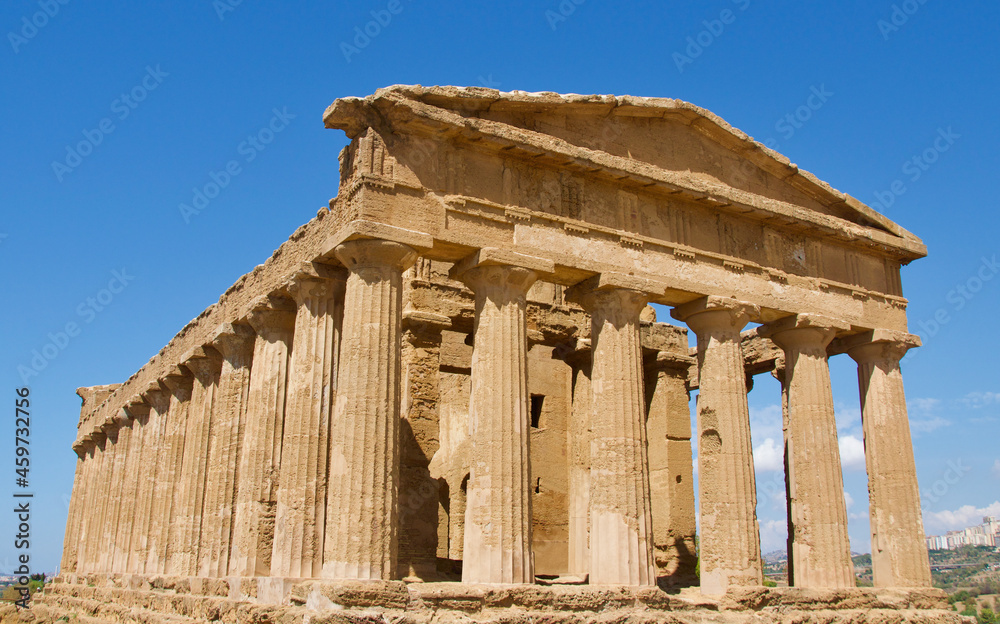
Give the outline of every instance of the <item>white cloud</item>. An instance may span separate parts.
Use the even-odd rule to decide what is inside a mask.
[[[908,409],[911,411],[922,411],[926,412],[934,410],[940,405],[941,401],[935,398],[913,398],[908,401]]]
[[[760,524],[761,551],[765,553],[777,550],[786,550],[787,546],[787,520],[770,520]]]
[[[996,479],[1000,479],[1000,459],[997,459],[994,464],[992,468],[992,476]]]
[[[838,431],[842,433],[851,433],[860,432],[862,421],[862,414],[859,406],[855,405],[838,404],[835,408],[835,415]]]
[[[783,471],[784,467],[783,458],[783,448],[772,438],[766,438],[764,443],[754,448],[753,452],[754,468],[757,473],[775,471]]]
[[[1000,516],[1000,499],[987,507],[977,508],[972,505],[965,505],[954,511],[942,511],[936,512],[924,511],[924,529],[929,534],[942,534],[950,530],[958,530],[980,524],[984,516]]]
[[[951,421],[939,416],[934,416],[924,419],[912,419],[910,422],[912,432],[918,434],[931,433],[937,429],[952,425]]]
[[[841,463],[844,470],[865,470],[865,460],[864,445],[863,441],[854,435],[849,435],[840,437],[839,444]]]
[[[750,408],[750,422],[753,439],[762,439],[771,438],[778,439],[782,438],[783,420],[781,404],[773,404],[760,408]]]
[[[966,395],[959,401],[966,406],[974,409],[978,409],[983,407],[1000,403],[1000,393],[990,392],[973,392]]]
[[[854,500],[850,493],[845,490],[843,492],[845,503],[846,508],[849,512],[853,506],[855,501]]]

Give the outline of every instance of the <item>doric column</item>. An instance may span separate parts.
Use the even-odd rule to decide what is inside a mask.
[[[784,352],[784,385],[787,404],[787,423],[785,445],[787,456],[787,472],[791,569],[790,584],[797,587],[832,588],[855,587],[855,582],[847,526],[847,514],[843,494],[843,482],[826,348],[838,332],[850,329],[848,324],[812,314],[800,314],[775,321],[760,328],[758,334],[775,342]]]
[[[163,445],[161,450],[152,513],[152,525],[151,534],[153,541],[149,558],[152,568],[147,567],[146,574],[166,574],[172,546],[169,542],[171,527],[177,515],[173,505],[176,492],[179,488],[179,476],[184,449],[188,410],[192,389],[193,378],[187,370],[176,366],[161,381],[168,390],[169,404],[163,426]]]
[[[127,412],[122,408],[113,419],[113,431],[108,431],[109,441],[114,446],[113,463],[109,477],[109,485],[103,523],[103,531],[98,568],[99,572],[108,573],[113,572],[115,556],[117,531],[122,515],[132,513],[124,504],[123,492],[126,475],[125,471],[130,448],[132,429],[132,422]]]
[[[672,309],[672,316],[686,323],[697,335],[699,370],[699,394],[697,412],[700,525],[699,553],[701,590],[706,594],[721,595],[731,586],[757,586],[763,583],[758,524],[756,516],[756,494],[745,377],[740,332],[759,312],[758,307],[728,298],[709,296]]]
[[[114,543],[114,561],[111,570],[116,573],[125,573],[130,571],[130,559],[135,560],[132,550],[135,544],[134,539],[136,513],[140,492],[141,467],[145,461],[143,456],[146,425],[148,421],[150,406],[137,394],[127,403],[125,408],[129,415],[131,428],[129,452],[126,458],[122,497],[122,509]]]
[[[273,544],[277,483],[286,395],[287,374],[295,320],[295,305],[290,299],[269,297],[259,301],[247,318],[256,333],[245,426],[240,451],[233,533],[233,540],[229,571],[232,576],[269,576]]]
[[[899,332],[877,330],[843,340],[848,354],[857,362],[862,410],[866,463],[868,474],[874,584],[878,587],[931,587],[931,578],[921,512],[918,486],[902,378],[899,362],[907,350],[920,345],[919,337]]]
[[[412,246],[376,239],[356,239],[341,243],[335,249],[336,255],[350,271],[346,284],[339,368],[339,385],[334,404],[331,434],[323,577],[347,579],[391,579],[395,571],[398,537],[396,518],[399,472],[400,368],[402,271],[412,265],[417,255]]]
[[[579,339],[563,358],[572,368],[573,381],[572,392],[572,403],[568,435],[569,511],[569,560],[568,564],[570,574],[583,576],[590,572],[590,478],[591,456],[591,426],[593,403],[591,384],[592,362],[591,339]]]
[[[81,528],[77,571],[84,574],[94,572],[95,562],[94,558],[98,541],[96,536],[100,526],[99,504],[102,486],[104,482],[103,469],[103,461],[106,444],[106,435],[99,429],[95,429],[88,435],[86,440],[89,444],[87,464],[89,464],[87,474],[86,494],[84,516]]]
[[[574,286],[566,292],[567,299],[579,302],[591,316],[591,335],[593,354],[591,382],[592,394],[591,430],[590,535],[590,584],[655,585],[656,577],[653,561],[653,544],[645,421],[646,417],[639,316],[655,287],[649,281],[616,274],[601,274]]]
[[[431,476],[430,463],[442,444],[440,421],[440,354],[443,329],[451,326],[451,321],[447,316],[420,310],[409,309],[403,311],[403,338],[401,358],[402,381],[400,453],[400,490],[398,507],[399,535],[397,576],[407,581],[432,580],[437,576],[437,560],[439,548],[444,547],[443,558],[447,558],[449,519],[438,522],[441,497],[441,483]]]
[[[658,576],[667,577],[667,582],[673,586],[697,584],[696,520],[691,439],[691,417],[687,384],[690,368],[696,364],[693,357],[661,351],[648,355],[645,360],[646,393],[648,405],[647,429],[654,555]]]
[[[87,565],[86,572],[95,573],[102,573],[107,571],[104,567],[107,563],[105,539],[109,517],[114,513],[111,490],[114,484],[115,458],[117,454],[118,428],[112,418],[101,425],[102,441],[98,441],[97,448],[100,459],[100,476],[98,480],[97,495],[93,503],[94,522],[87,534]]]
[[[183,365],[194,375],[184,434],[185,441],[181,461],[181,466],[176,485],[170,536],[170,554],[167,571],[171,575],[193,576],[198,574],[198,562],[201,546],[201,531],[209,461],[210,431],[222,360],[221,354],[210,347],[197,347],[184,354],[181,359]]]
[[[220,577],[228,575],[239,450],[239,444],[243,430],[246,413],[255,334],[247,324],[222,324],[213,334],[212,345],[223,357],[210,430],[209,455],[209,467],[206,474],[206,491],[202,522],[203,526],[197,576]]]
[[[325,523],[326,473],[332,403],[336,391],[337,359],[344,285],[344,275],[330,267],[309,264],[294,276],[288,290],[297,304],[291,360],[289,364],[287,397],[284,422],[270,576],[304,578],[319,577],[322,567],[322,549]]]
[[[154,511],[158,506],[158,496],[164,495],[164,490],[157,487],[158,475],[165,460],[165,429],[167,412],[170,402],[170,393],[157,382],[151,382],[143,393],[143,397],[150,406],[149,416],[143,432],[143,459],[140,465],[140,491],[133,530],[134,551],[136,555],[136,560],[131,572],[139,574],[154,574],[157,566],[157,546],[159,535],[157,531],[159,519],[154,516]]]
[[[475,293],[475,320],[469,413],[470,471],[466,503],[462,580],[466,583],[534,583],[531,547],[530,434],[527,381],[526,293],[541,271],[552,272],[553,262],[495,249],[483,249],[452,267],[452,276],[460,280]]]
[[[73,488],[71,492],[66,528],[64,536],[64,545],[60,568],[63,573],[76,572],[78,558],[79,538],[82,516],[84,494],[86,446],[77,440],[72,447],[78,458],[74,478]]]

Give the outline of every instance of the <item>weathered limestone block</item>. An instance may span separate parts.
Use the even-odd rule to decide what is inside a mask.
[[[253,370],[250,381],[245,425],[241,442],[229,574],[236,576],[269,576],[273,545],[276,500],[289,361],[296,315],[294,302],[283,298],[271,297],[261,301],[247,319],[257,334],[253,357]]]
[[[648,300],[646,281],[613,274],[603,274],[576,285],[566,293],[567,299],[577,301],[591,314],[593,359],[591,381],[592,406],[591,419],[590,536],[590,584],[653,585],[657,582],[654,566],[646,432],[646,418],[639,317]]]
[[[167,567],[167,573],[172,575],[193,576],[199,574],[197,566],[201,544],[201,536],[203,509],[206,493],[206,478],[208,470],[211,423],[222,363],[221,355],[210,347],[199,347],[186,354],[182,363],[194,376],[184,435],[185,441],[174,501],[175,512],[170,525],[170,556]]]
[[[552,271],[553,262],[490,249],[484,249],[455,266],[452,274],[466,284],[476,295],[469,420],[471,473],[467,491],[462,580],[467,583],[532,583],[534,578],[531,544],[532,514],[530,484],[530,429],[527,383],[526,293],[537,278],[537,271]]]
[[[132,571],[139,574],[149,574],[162,573],[161,551],[159,547],[163,522],[162,516],[156,515],[162,506],[163,497],[170,493],[169,482],[161,483],[160,477],[166,469],[167,455],[166,430],[167,424],[167,415],[170,404],[170,393],[158,381],[149,385],[143,396],[151,408],[144,436],[144,457],[141,467],[141,491],[134,530],[137,537],[136,566]]]
[[[295,276],[288,289],[296,301],[297,313],[294,323],[293,349],[288,371],[288,387],[284,422],[270,576],[304,578],[319,577],[321,573],[326,509],[325,505],[330,419],[337,383],[337,357],[339,349],[345,276],[329,267],[309,265],[307,269]]]
[[[646,394],[648,405],[647,429],[654,555],[658,576],[667,578],[666,583],[674,587],[697,584],[696,520],[691,441],[691,417],[686,384],[690,370],[696,363],[693,357],[662,351],[647,355],[645,363]]]
[[[396,570],[398,531],[396,518],[399,477],[400,365],[402,271],[412,265],[418,255],[412,247],[396,242],[374,239],[355,239],[336,246],[336,255],[350,271],[346,286],[338,393],[335,400],[331,436],[323,577],[349,579],[390,579]]]
[[[783,400],[787,402],[787,422],[785,442],[789,514],[790,552],[790,584],[797,587],[837,588],[854,587],[855,583],[847,526],[847,512],[843,497],[830,495],[844,490],[826,348],[838,332],[850,329],[848,324],[815,315],[803,314],[779,320],[759,328],[758,334],[772,340],[784,350]]]
[[[760,313],[758,307],[727,298],[711,296],[672,309],[671,314],[688,325],[697,335],[699,371],[699,392],[697,412],[700,524],[700,583],[703,594],[722,595],[730,586],[761,585],[763,581],[758,522],[756,516],[756,492],[740,331]]]
[[[247,324],[223,324],[214,333],[212,345],[223,357],[217,393],[213,407],[209,447],[209,465],[206,477],[206,493],[202,521],[203,525],[198,567],[200,577],[223,577],[229,574],[233,512],[235,503],[237,470],[239,458],[239,444],[242,436],[247,407],[255,333]]]
[[[931,587],[931,578],[921,513],[919,493],[900,364],[900,360],[909,349],[921,345],[918,337],[898,332],[874,331],[844,340],[848,353],[858,364],[866,463],[868,473],[872,540],[873,581],[876,587]]]

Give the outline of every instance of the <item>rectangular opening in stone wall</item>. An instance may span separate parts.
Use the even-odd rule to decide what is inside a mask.
[[[530,399],[531,427],[535,428],[541,428],[541,420],[542,412],[545,396],[538,394],[531,394]]]

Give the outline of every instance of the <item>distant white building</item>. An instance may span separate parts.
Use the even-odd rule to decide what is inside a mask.
[[[1000,524],[994,516],[988,516],[983,518],[982,524],[955,531],[949,531],[943,536],[928,536],[926,539],[928,550],[953,550],[966,545],[971,545],[995,547],[1000,546]]]

